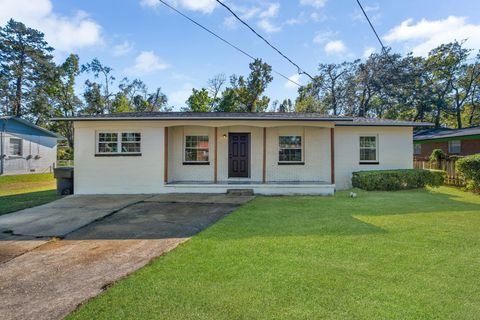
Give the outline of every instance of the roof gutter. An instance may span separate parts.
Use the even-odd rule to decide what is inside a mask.
[[[133,121],[200,121],[230,120],[237,121],[248,121],[252,120],[257,121],[325,121],[329,122],[334,121],[354,121],[350,118],[306,118],[298,119],[276,118],[250,117],[241,118],[235,117],[73,117],[71,118],[51,118],[50,121]]]

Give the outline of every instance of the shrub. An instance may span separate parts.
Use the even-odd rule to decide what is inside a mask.
[[[461,159],[456,162],[456,167],[460,174],[465,178],[467,185],[467,189],[473,190],[475,192],[480,192],[480,154],[473,155],[467,156]]]
[[[398,170],[386,170],[364,171],[354,172],[352,179],[352,186],[369,191],[388,191],[409,189],[422,188],[426,186],[431,186],[436,187],[443,184],[446,174],[444,171],[436,170],[412,169],[402,169]]]
[[[437,162],[443,160],[447,158],[447,156],[442,149],[434,149],[431,154],[429,160],[432,162]]]

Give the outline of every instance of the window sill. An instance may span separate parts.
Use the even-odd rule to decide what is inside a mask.
[[[138,157],[143,155],[140,153],[112,153],[110,154],[95,154],[95,157]]]
[[[210,165],[210,162],[183,162],[183,165]]]
[[[278,165],[305,165],[305,162],[278,162]]]
[[[359,162],[360,165],[379,165],[379,162]]]

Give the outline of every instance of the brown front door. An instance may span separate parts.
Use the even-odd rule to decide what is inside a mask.
[[[229,177],[249,177],[250,163],[250,133],[229,133],[229,164],[228,168],[229,172]]]

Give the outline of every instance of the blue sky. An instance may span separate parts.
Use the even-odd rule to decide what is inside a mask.
[[[10,18],[17,19],[44,32],[48,41],[56,48],[55,59],[60,62],[70,53],[79,53],[82,64],[97,56],[104,64],[112,67],[117,78],[141,78],[152,90],[160,86],[169,98],[169,103],[178,108],[182,107],[192,88],[206,86],[207,80],[216,74],[247,74],[249,59],[221,42],[154,0],[0,0],[0,21],[2,25]],[[354,0],[271,0],[267,1],[225,0],[235,11],[309,73],[314,74],[319,63],[332,62],[362,58],[368,53],[379,50],[379,45]],[[405,53],[411,51],[419,55],[424,55],[438,44],[456,39],[468,38],[467,47],[480,50],[480,1],[464,0],[451,1],[417,0],[391,1],[362,0],[382,39],[397,52]],[[272,65],[274,69],[303,84],[307,79],[297,76],[295,69],[243,26],[235,22],[225,9],[215,4],[215,0],[168,0],[177,8],[248,52]],[[288,84],[286,80],[274,74],[274,80],[266,92],[273,100],[296,97],[296,87]],[[78,83],[78,91],[82,91],[82,83]]]

